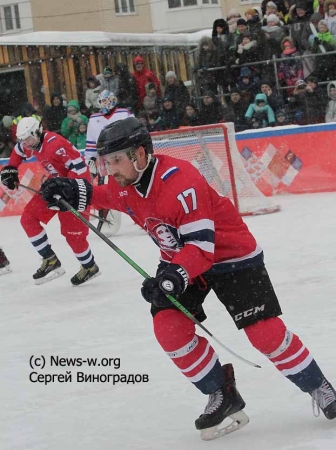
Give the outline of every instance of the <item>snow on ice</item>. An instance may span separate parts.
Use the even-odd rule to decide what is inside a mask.
[[[0,277],[1,324],[0,331],[1,352],[0,367],[1,379],[0,450],[199,450],[207,448],[237,450],[334,450],[336,445],[336,421],[313,417],[310,396],[302,393],[279,373],[266,359],[250,346],[243,332],[238,332],[225,310],[212,294],[206,301],[207,320],[205,324],[215,336],[238,353],[261,365],[262,369],[253,368],[233,359],[217,347],[222,363],[232,361],[235,367],[238,386],[247,404],[246,410],[252,422],[243,429],[213,442],[202,442],[194,426],[194,420],[203,410],[207,401],[179,372],[160,348],[153,336],[149,306],[140,296],[141,276],[93,233],[89,239],[103,275],[82,287],[73,288],[69,279],[78,269],[78,264],[59,232],[58,222],[55,218],[47,228],[52,245],[67,272],[64,276],[48,284],[35,287],[31,276],[41,263],[21,228],[17,217],[0,218],[1,243],[11,263],[14,273]],[[335,342],[336,338],[336,310],[335,193],[279,197],[283,211],[270,215],[247,218],[247,223],[265,252],[266,264],[283,308],[283,317],[290,329],[297,332],[316,358],[328,379],[336,386]],[[158,250],[146,235],[124,216],[122,227],[114,242],[149,273],[154,273],[158,259]],[[137,384],[85,383],[76,382],[76,371],[91,374],[148,374],[150,382]],[[29,362],[32,355],[46,358],[46,367],[35,370],[40,374],[63,374],[71,370],[73,382],[44,384],[29,381],[30,369]],[[66,358],[120,358],[120,367],[88,367],[50,366],[51,356]]]

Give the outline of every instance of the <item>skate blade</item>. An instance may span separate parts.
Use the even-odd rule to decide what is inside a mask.
[[[35,280],[35,284],[37,285],[41,285],[49,282],[65,274],[65,270],[61,267],[54,270],[45,276],[45,277],[38,279]]]
[[[10,266],[8,265],[0,269],[0,276],[3,275],[7,274],[12,272],[12,270]]]
[[[249,418],[242,409],[241,411],[235,413],[228,417],[228,418],[232,419],[232,423],[222,428],[219,428],[221,424],[213,427],[201,430],[201,439],[206,441],[213,440],[233,432],[240,429],[249,423]]]
[[[94,275],[87,280],[83,283],[76,285],[77,284],[72,284],[73,287],[77,287],[76,288],[86,284],[87,283],[95,278],[99,277],[99,276],[103,273],[99,271],[99,272]]]

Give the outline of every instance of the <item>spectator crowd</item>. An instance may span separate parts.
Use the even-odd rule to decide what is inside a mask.
[[[235,8],[230,11],[226,20],[222,18],[215,20],[213,24],[212,37],[202,37],[199,43],[197,61],[194,71],[194,80],[198,88],[199,95],[192,98],[184,82],[171,70],[166,73],[163,85],[152,71],[147,68],[142,56],[135,56],[132,73],[125,64],[117,63],[113,69],[106,67],[102,74],[88,77],[85,98],[81,103],[74,99],[68,99],[62,93],[52,93],[50,106],[41,107],[38,102],[26,105],[12,116],[3,116],[0,126],[0,158],[9,157],[16,140],[16,127],[22,117],[33,116],[42,121],[44,129],[60,133],[79,149],[85,149],[87,125],[90,115],[98,111],[97,97],[104,89],[113,92],[118,100],[118,106],[130,109],[151,132],[225,122],[234,122],[236,131],[292,124],[302,125],[336,121],[336,0],[278,0],[271,1],[263,0],[261,8],[248,8],[242,17]]]

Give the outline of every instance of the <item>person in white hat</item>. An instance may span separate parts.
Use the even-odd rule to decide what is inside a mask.
[[[189,92],[187,88],[184,84],[182,80],[179,80],[175,72],[173,71],[168,71],[165,76],[166,82],[166,87],[164,93],[164,97],[169,96],[174,102],[177,109],[181,111],[184,111],[186,105],[190,100],[190,96]]]

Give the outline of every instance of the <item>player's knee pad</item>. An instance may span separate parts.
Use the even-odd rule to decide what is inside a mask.
[[[286,338],[289,333],[285,325],[282,320],[278,317],[274,317],[265,320],[261,320],[256,323],[245,328],[244,329],[245,332],[252,345],[261,352],[266,355],[270,355],[284,344],[286,343]]]
[[[187,316],[180,311],[173,309],[167,309],[157,313],[153,319],[154,333],[158,342],[166,352],[174,351],[184,346],[193,339],[195,332],[195,325]]]
[[[283,375],[287,377],[305,392],[309,392],[320,386],[323,375],[307,348],[303,344],[298,336],[286,328],[282,320],[277,317],[259,322],[246,328],[245,331],[253,346],[265,355]]]
[[[216,364],[218,357],[209,343],[206,338],[195,334],[195,325],[190,319],[181,312],[173,309],[159,311],[153,319],[154,325],[154,331],[157,339],[163,349],[173,362],[190,381],[196,384],[198,388],[204,392],[209,393],[207,386],[200,387],[197,383],[207,378],[206,382],[209,383],[208,375],[212,381],[213,375],[209,375]],[[220,374],[223,374],[218,363],[217,368],[219,367]]]

